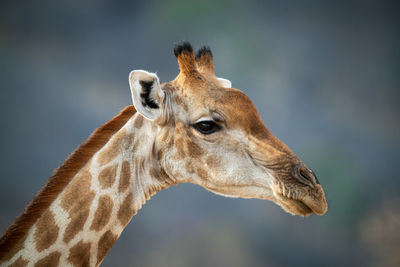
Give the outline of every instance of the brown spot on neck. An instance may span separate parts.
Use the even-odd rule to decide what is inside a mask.
[[[54,217],[51,211],[47,210],[40,218],[37,223],[36,226],[36,230],[34,235],[35,239],[36,248],[38,252],[39,252],[50,247],[57,239],[59,231],[59,227],[56,225]]]
[[[123,202],[118,211],[118,218],[122,225],[125,226],[130,220],[136,212],[133,207],[133,194],[131,191],[125,198]]]
[[[68,259],[69,262],[76,266],[90,266],[90,251],[91,243],[85,243],[81,241],[74,246],[70,249],[70,253]]]
[[[109,250],[113,245],[116,241],[118,237],[119,236],[115,235],[109,230],[103,234],[98,243],[98,244],[97,265],[100,264],[103,259]]]
[[[20,240],[25,238],[28,231],[37,220],[45,211],[81,168],[89,161],[91,157],[107,143],[111,136],[115,134],[136,112],[133,106],[128,106],[118,115],[111,120],[100,127],[80,146],[74,151],[54,173],[43,188],[24,210],[24,211],[8,229],[0,239],[0,262],[10,259],[20,247],[24,243]]]
[[[130,164],[128,161],[124,161],[122,164],[120,177],[119,184],[118,188],[120,193],[122,193],[126,191],[129,187],[130,185],[131,173],[130,168]]]
[[[103,195],[99,198],[98,205],[90,230],[91,229],[92,230],[99,231],[103,229],[105,225],[109,222],[111,215],[113,206],[113,202],[111,198],[107,195]]]
[[[103,189],[107,188],[112,187],[116,179],[116,175],[117,165],[113,165],[105,168],[101,171],[98,178],[100,185],[101,188]]]
[[[83,198],[90,191],[91,181],[92,178],[89,169],[90,161],[78,174],[71,182],[67,187],[61,198],[61,204],[60,202],[61,207],[65,209],[66,211],[70,211],[73,207],[77,205],[78,201]]]
[[[92,177],[89,171],[90,161],[78,174],[71,182],[67,187],[64,193],[61,198],[61,207],[65,209],[69,213],[70,221],[64,233],[63,241],[67,243],[74,238],[76,234],[83,230],[84,225],[89,215],[91,205],[95,196],[94,192],[90,190],[91,181]]]
[[[134,141],[132,148],[131,152],[132,150],[134,152],[135,150],[136,152],[139,145],[139,140],[135,140],[137,141]]]
[[[55,251],[44,257],[35,263],[37,264],[33,265],[36,267],[51,266],[58,266],[61,253],[57,251]]]
[[[75,235],[82,231],[85,223],[89,215],[91,203],[92,203],[95,196],[95,192],[91,192],[84,195],[79,196],[73,207],[70,211],[70,216],[71,220],[66,229],[64,235],[64,242],[68,243],[71,240],[75,237]]]
[[[129,146],[129,140],[125,140],[126,134],[126,129],[122,129],[114,135],[112,140],[110,140],[110,142],[103,150],[99,152],[97,159],[97,160],[100,165],[101,166],[105,165],[110,162],[116,157],[120,154],[125,146]]]
[[[10,247],[10,248],[7,252],[9,254],[5,254],[1,259],[0,257],[0,264],[11,259],[17,252],[23,249],[24,245],[24,243],[27,237],[27,233],[25,233],[20,239],[16,240],[16,241],[12,247]]]
[[[28,261],[23,259],[21,255],[15,262],[8,266],[9,267],[23,267],[27,266],[29,262]]]
[[[143,122],[144,118],[143,117],[139,115],[139,116],[136,117],[134,123],[134,127],[138,129],[142,127]]]

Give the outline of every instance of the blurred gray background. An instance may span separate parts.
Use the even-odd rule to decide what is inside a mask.
[[[155,1],[121,1],[112,0],[60,1],[46,0],[42,1],[0,1],[0,111],[2,115],[0,137],[0,233],[4,231],[43,185],[54,169],[96,128],[131,103],[127,75],[133,68],[157,72],[162,81],[172,80],[179,71],[172,51],[174,43],[187,39],[197,48],[204,44],[210,45],[214,54],[217,75],[231,80],[235,88],[242,89],[254,102],[268,128],[316,172],[326,192],[329,208],[327,215],[303,218],[289,215],[271,202],[222,198],[193,185],[184,184],[164,190],[153,197],[133,219],[106,258],[102,266],[395,266],[400,264],[400,229],[399,154],[400,142],[399,101],[400,97],[399,8],[395,1],[194,1],[185,0]]]

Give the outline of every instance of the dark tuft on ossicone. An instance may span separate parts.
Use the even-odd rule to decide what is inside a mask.
[[[211,50],[209,46],[202,46],[201,48],[197,50],[195,58],[197,59],[195,60],[197,60],[203,56],[204,55],[208,55],[212,57],[213,57]]]
[[[174,53],[176,57],[177,57],[184,52],[186,52],[193,53],[193,49],[190,43],[186,41],[182,41],[182,42],[175,44],[174,49]]]

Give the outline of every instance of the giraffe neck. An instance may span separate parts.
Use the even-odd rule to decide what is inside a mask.
[[[158,130],[152,123],[142,118],[139,114],[135,114],[119,131],[115,133],[105,145],[91,157],[87,163],[80,169],[68,184],[30,228],[20,250],[5,264],[18,263],[25,263],[29,266],[53,265],[86,265],[95,266],[101,263],[108,251],[118,238],[126,225],[148,199],[158,191],[174,183],[163,170],[156,158],[156,138]]]

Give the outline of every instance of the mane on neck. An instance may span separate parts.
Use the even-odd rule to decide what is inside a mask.
[[[134,106],[127,106],[116,116],[95,130],[86,141],[79,146],[62,164],[61,166],[56,169],[51,177],[31,202],[30,202],[21,215],[19,215],[12,225],[11,225],[0,239],[0,262],[9,259],[4,259],[5,255],[9,253],[13,255],[12,251],[16,251],[23,243],[28,231],[36,221],[50,205],[78,172],[90,159],[97,151],[101,149],[116,132],[122,128],[125,124],[136,112]]]

